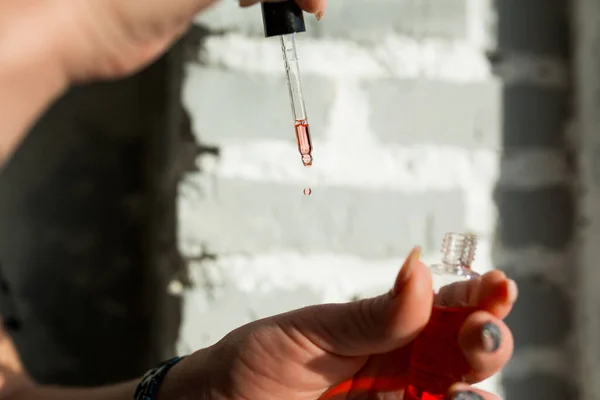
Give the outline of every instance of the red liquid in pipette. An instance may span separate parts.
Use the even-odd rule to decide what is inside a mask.
[[[303,166],[308,167],[312,166],[312,144],[310,134],[310,128],[308,123],[306,119],[295,121],[295,130],[298,149],[302,157]],[[310,188],[305,188],[303,191],[304,195],[309,196],[311,195],[312,191]]]
[[[302,161],[304,166],[308,167],[312,165],[313,160],[312,155],[312,144],[310,134],[310,128],[308,123],[306,119],[301,120],[295,120],[295,130],[298,149],[302,157]]]

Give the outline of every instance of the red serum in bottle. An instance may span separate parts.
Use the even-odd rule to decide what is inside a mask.
[[[457,283],[477,279],[480,275],[470,269],[474,259],[477,241],[474,235],[450,233],[444,237],[442,249],[442,263],[430,266],[434,285],[434,303],[430,321],[416,340],[412,351],[409,374],[409,384],[405,392],[404,400],[442,400],[446,398],[447,392],[452,384],[463,381],[470,368],[459,346],[458,335],[465,320],[474,310],[469,301],[467,285]]]

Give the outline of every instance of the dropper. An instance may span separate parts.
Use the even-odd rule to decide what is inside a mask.
[[[282,50],[290,99],[294,121],[294,127],[298,149],[301,155],[303,164],[307,167],[312,165],[312,146],[309,123],[307,118],[301,83],[299,66],[294,35],[306,31],[303,12],[294,0],[287,0],[282,2],[262,2],[262,9],[265,37],[280,36]]]

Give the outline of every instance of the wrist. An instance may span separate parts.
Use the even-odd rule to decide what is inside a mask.
[[[24,373],[14,374],[5,374],[4,379],[0,387],[0,400],[14,400],[24,398],[33,398],[36,396],[31,396],[39,387],[37,383],[31,379],[28,375]]]
[[[191,380],[188,372],[189,368],[185,363],[187,357],[176,357],[164,362],[157,367],[150,370],[143,376],[136,389],[134,395],[135,400],[181,400],[190,399],[191,393],[195,393],[194,388],[190,386]]]
[[[185,381],[185,359],[184,359],[170,369],[164,378],[164,379],[155,396],[155,400],[185,400],[189,397],[186,389],[187,385]]]
[[[208,375],[210,371],[205,361],[206,357],[206,350],[200,350],[182,360],[171,368],[165,377],[157,393],[156,400],[213,400],[218,397],[212,395]]]

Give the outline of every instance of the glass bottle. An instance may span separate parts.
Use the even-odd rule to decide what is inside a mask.
[[[475,235],[469,234],[447,233],[443,239],[441,263],[430,266],[434,288],[434,300],[431,319],[415,341],[411,357],[409,372],[409,382],[405,395],[405,400],[444,400],[452,383],[463,381],[470,368],[458,344],[458,334],[465,320],[475,309],[470,298],[470,285],[466,281],[477,279],[480,275],[471,269],[478,241]]]

